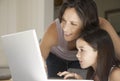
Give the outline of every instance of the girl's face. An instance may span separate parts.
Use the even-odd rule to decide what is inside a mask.
[[[92,48],[87,42],[80,38],[76,41],[76,46],[78,50],[76,57],[77,57],[81,66],[81,68],[87,68],[91,66],[95,69],[97,64],[96,65],[97,61],[97,51]]]
[[[82,26],[82,22],[77,14],[75,9],[73,8],[67,8],[64,13],[61,21],[61,26],[64,32],[64,37],[66,41],[70,41],[74,40],[79,36],[80,30]]]

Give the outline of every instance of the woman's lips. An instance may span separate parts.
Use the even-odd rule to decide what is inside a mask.
[[[70,38],[72,35],[73,34],[64,34],[65,37]]]
[[[70,36],[72,34],[63,34],[66,36]]]

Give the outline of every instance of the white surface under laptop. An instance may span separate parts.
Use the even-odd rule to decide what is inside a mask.
[[[33,30],[35,29],[31,30],[15,33],[7,35],[5,35],[1,37],[2,39],[3,47],[6,55],[8,59],[8,62],[12,76],[12,80],[14,81],[64,81],[62,80],[54,79],[56,80],[50,79],[48,80],[47,78],[47,74],[46,74],[44,66],[43,61],[40,50],[39,45],[39,44],[36,34],[35,30]],[[63,80],[66,81],[94,81],[92,80]]]

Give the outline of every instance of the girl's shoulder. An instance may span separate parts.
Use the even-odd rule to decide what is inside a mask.
[[[118,67],[112,67],[109,77],[109,81],[120,81],[120,66]]]

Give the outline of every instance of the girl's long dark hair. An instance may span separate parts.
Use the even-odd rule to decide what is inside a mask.
[[[111,39],[108,33],[105,31],[101,29],[97,29],[97,30],[90,32],[84,30],[84,32],[83,30],[80,36],[82,38],[90,45],[96,50],[98,51],[97,63],[96,72],[95,74],[97,75],[100,81],[108,81],[109,72],[110,72],[112,66],[114,65],[118,67],[120,63],[120,61],[116,58],[113,44]],[[88,79],[90,79],[94,73],[94,70],[90,67],[88,71],[87,78]]]

